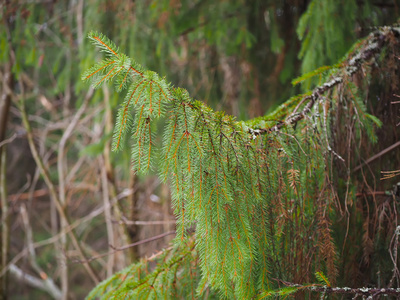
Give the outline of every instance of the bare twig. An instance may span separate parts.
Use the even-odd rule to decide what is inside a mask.
[[[356,167],[351,171],[354,172],[355,172],[360,169],[364,166],[368,164],[382,156],[387,153],[400,146],[400,141],[399,141],[385,149],[368,159],[362,164]]]
[[[9,250],[9,238],[10,234],[9,219],[9,208],[7,199],[6,182],[6,151],[0,151],[0,213],[1,226],[0,243],[0,249],[1,253],[0,262],[0,270],[5,270],[8,262]],[[5,277],[0,280],[0,299],[6,299],[7,291],[7,283],[8,279],[6,275]]]
[[[171,220],[153,221],[135,221],[125,220],[125,219],[121,221],[114,221],[117,222],[120,224],[133,225],[163,225],[172,224],[176,224],[176,220]]]
[[[0,142],[0,148],[9,143],[10,143],[15,140],[18,136],[17,132],[16,134],[15,132],[11,137],[4,140]]]
[[[61,299],[61,292],[56,286],[52,287],[48,285],[48,283],[44,280],[35,277],[26,273],[16,266],[16,265],[13,264],[9,266],[10,273],[15,276],[18,280],[22,281],[30,285],[31,286],[44,291],[51,295],[54,299]]]
[[[165,233],[146,239],[142,240],[138,242],[118,248],[111,247],[114,248],[116,252],[117,251],[125,250],[134,246],[135,246],[149,242],[162,238],[166,236],[171,235],[177,233],[174,231],[170,231]]]
[[[383,176],[381,179],[382,180],[389,179],[400,175],[400,170],[394,170],[392,171],[381,171],[381,172]]]
[[[383,191],[371,191],[369,192],[364,192],[356,193],[355,195],[356,197],[371,196],[388,196],[387,192]]]
[[[29,255],[29,259],[30,263],[33,268],[39,275],[41,279],[42,285],[41,289],[45,290],[47,292],[55,298],[60,299],[62,294],[60,290],[54,282],[42,269],[37,262],[35,249],[33,246],[33,240],[32,227],[31,227],[25,205],[21,205],[21,210],[20,210],[25,229],[27,242],[27,247]]]
[[[106,170],[105,168],[103,159],[99,157],[99,161],[101,170],[101,178],[102,190],[104,206],[104,214],[106,225],[107,235],[108,239],[109,249],[110,251],[112,249],[111,245],[115,243],[114,231],[112,221],[112,215],[111,211],[112,207],[110,204],[108,185]],[[108,256],[107,267],[107,277],[109,277],[113,274],[113,270],[115,261],[115,255],[112,254]]]
[[[64,167],[66,163],[64,155],[64,151],[67,141],[78,123],[88,104],[93,94],[93,89],[91,88],[87,93],[83,102],[83,103],[72,119],[65,131],[60,141],[58,151],[57,168],[58,172],[59,188],[59,200],[62,207],[65,208],[67,205],[65,197],[66,193],[65,188],[65,176]],[[60,251],[58,252],[59,260],[59,266],[61,269],[61,275],[62,291],[64,299],[66,299],[68,290],[68,266],[66,260],[66,256]],[[66,236],[62,236],[60,245],[61,249],[67,249],[67,241]],[[61,230],[68,226],[68,222],[65,218],[61,218],[60,222]]]
[[[160,239],[165,237],[166,236],[171,235],[176,233],[176,231],[170,231],[153,237],[136,242],[122,247],[116,248],[111,245],[109,246],[114,249],[113,251],[105,253],[102,254],[94,257],[92,257],[85,262],[88,262],[101,258],[105,256],[108,256],[113,254],[119,251],[122,251],[130,248],[136,246]],[[83,262],[78,260],[76,263],[83,263]]]
[[[9,195],[8,197],[10,200],[11,201],[23,200],[27,200],[31,198],[32,196],[36,198],[45,196],[49,194],[49,193],[48,189],[38,189],[40,190],[36,190],[31,193],[32,192],[21,193],[21,192],[14,194]]]
[[[158,252],[151,255],[151,256],[145,259],[148,261],[149,261],[153,260],[161,255],[166,254],[164,253],[168,252],[174,248],[171,246],[169,247],[164,249]]]

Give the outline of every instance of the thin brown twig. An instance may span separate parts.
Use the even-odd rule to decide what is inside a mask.
[[[387,192],[383,191],[372,191],[370,192],[364,192],[356,193],[355,195],[356,197],[371,196],[388,196]]]
[[[109,246],[115,250],[109,252],[98,255],[90,258],[85,261],[77,260],[74,261],[74,263],[81,263],[88,262],[101,258],[105,256],[111,255],[119,251],[122,251],[130,248],[136,246],[153,241],[159,239],[160,239],[166,236],[171,235],[176,233],[176,231],[170,231],[153,237],[136,242],[122,247],[117,248],[111,245]]]
[[[384,180],[392,178],[400,175],[400,170],[395,170],[391,171],[381,171],[381,172],[383,176],[381,179],[382,180]]]
[[[47,292],[51,295],[56,299],[60,299],[62,294],[61,290],[59,288],[55,283],[52,278],[48,276],[40,266],[37,261],[35,249],[33,246],[33,237],[32,228],[30,224],[27,211],[25,205],[21,205],[20,211],[22,220],[24,224],[26,235],[27,242],[28,256],[30,263],[33,269],[37,272],[40,277],[43,284],[42,289]]]
[[[7,144],[8,144],[15,140],[18,136],[17,132],[16,134],[15,132],[11,137],[6,139],[1,142],[0,143],[0,148]]]
[[[109,248],[113,249],[111,245],[115,243],[115,239],[113,226],[112,221],[112,207],[110,204],[108,185],[107,175],[106,170],[104,165],[104,161],[102,157],[99,158],[101,171],[101,175],[102,195],[105,209],[104,210],[104,214],[106,225],[107,236],[108,240]],[[108,256],[107,267],[107,277],[109,277],[113,274],[113,270],[115,262],[115,255],[112,254]]]
[[[13,264],[9,266],[10,273],[18,280],[38,289],[48,292],[54,299],[61,299],[61,292],[59,292],[55,289],[49,289],[46,283],[43,279],[40,279],[29,274],[25,272],[19,268],[14,264]]]
[[[375,155],[368,159],[362,164],[361,164],[353,169],[352,171],[353,173],[360,169],[364,166],[368,164],[382,156],[387,153],[400,146],[400,141],[399,141],[394,144],[381,151]]]
[[[132,225],[163,225],[172,224],[176,224],[176,220],[169,220],[151,221],[139,221],[121,220],[122,221],[113,220],[113,222],[115,222],[119,224]]]

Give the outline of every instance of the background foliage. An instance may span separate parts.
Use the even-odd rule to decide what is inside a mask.
[[[166,244],[161,240],[93,260],[90,264],[76,263],[114,249],[108,246],[119,247],[174,229],[167,188],[154,176],[146,177],[131,173],[129,147],[115,155],[111,153],[111,141],[119,95],[106,85],[92,92],[80,79],[84,71],[102,58],[84,38],[92,30],[101,31],[113,40],[124,53],[148,69],[156,71],[175,85],[186,88],[192,97],[242,120],[260,116],[276,107],[285,100],[322,82],[355,42],[378,26],[395,23],[399,8],[396,1],[220,1],[116,1],[81,0],[46,2],[5,1],[2,5],[2,24],[0,32],[2,90],[0,139],[1,163],[2,237],[1,294],[19,299],[52,295],[82,299],[99,280],[110,276],[144,255],[149,255]],[[294,243],[298,227],[307,228],[308,216],[315,215],[314,207],[324,218],[316,218],[318,243],[336,246],[336,253],[341,259],[335,261],[331,248],[323,249],[313,256],[306,252],[298,261],[289,249],[296,249],[298,258],[302,244],[281,244],[281,254],[294,283],[302,283],[315,280],[305,266],[307,261],[325,261],[327,275],[338,279],[337,284],[350,286],[398,284],[392,276],[393,255],[397,240],[393,238],[397,223],[397,206],[386,193],[397,180],[379,181],[381,171],[397,169],[398,151],[390,151],[376,159],[374,166],[357,167],[398,141],[398,111],[393,94],[399,95],[396,51],[388,46],[374,64],[365,66],[366,79],[357,75],[344,91],[331,93],[338,103],[348,98],[348,105],[337,104],[337,115],[328,128],[336,134],[330,137],[333,148],[347,163],[339,164],[333,176],[339,194],[329,195],[330,181],[324,180],[326,197],[330,202],[329,219],[318,208],[319,202],[294,208],[295,202],[289,202],[281,209],[287,226],[282,232]],[[365,119],[371,118],[360,111],[377,116],[384,126],[376,133],[380,143],[371,144],[372,128],[368,138],[363,136]],[[289,83],[293,79],[323,66],[334,66],[320,69],[315,76],[294,87]],[[247,124],[264,128],[271,120],[262,117]],[[294,161],[290,176],[296,183],[296,170],[303,168],[301,161]],[[187,272],[199,272],[186,258],[181,262],[188,264]],[[320,165],[315,171],[314,183],[323,175]],[[295,217],[293,209],[303,209],[302,220]],[[23,122],[25,109],[31,128]],[[272,121],[281,120],[284,114],[277,113]],[[32,145],[37,149],[37,157],[32,157]],[[27,281],[29,274],[38,281]],[[25,274],[25,279],[17,279],[19,274]]]

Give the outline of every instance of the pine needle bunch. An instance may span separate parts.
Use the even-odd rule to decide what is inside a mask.
[[[107,299],[113,295],[116,299],[132,298],[136,299],[147,298],[183,299],[203,297],[211,293],[226,299],[249,299],[265,295],[284,295],[297,291],[293,286],[275,292],[280,285],[276,279],[301,283],[317,280],[334,283],[338,272],[336,264],[339,255],[331,229],[331,220],[337,200],[335,186],[332,182],[332,161],[343,159],[332,149],[331,140],[339,98],[346,102],[348,115],[357,116],[354,121],[359,131],[366,130],[370,141],[376,141],[375,128],[381,125],[380,121],[368,113],[356,86],[351,83],[349,78],[360,70],[361,65],[380,49],[376,35],[365,40],[356,55],[361,57],[355,64],[350,59],[335,66],[337,70],[324,85],[288,101],[267,117],[247,122],[240,122],[222,112],[215,112],[204,104],[191,98],[186,90],[174,86],[154,72],[148,71],[126,56],[105,36],[92,31],[88,37],[106,54],[106,58],[83,75],[83,80],[90,80],[95,88],[113,80],[118,90],[128,90],[118,112],[114,134],[113,149],[120,150],[128,133],[132,138],[132,166],[136,172],[148,172],[157,156],[163,161],[157,168],[160,178],[171,186],[174,211],[177,218],[177,231],[173,251],[167,251],[156,268],[151,271],[145,261],[130,267],[109,279],[94,289],[89,298],[97,295]],[[162,147],[155,144],[155,124],[160,117],[166,119]],[[335,89],[339,85],[347,87],[344,93]],[[189,227],[195,227],[194,237],[188,234]],[[381,31],[382,42],[390,31]]]

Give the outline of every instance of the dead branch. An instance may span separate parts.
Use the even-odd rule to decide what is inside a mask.
[[[37,259],[33,241],[33,235],[32,228],[30,224],[28,214],[25,205],[21,205],[21,209],[20,209],[22,220],[24,224],[26,235],[29,261],[32,267],[37,273],[41,279],[35,279],[31,276],[32,278],[28,280],[26,278],[27,274],[23,274],[23,278],[20,276],[16,276],[21,280],[25,280],[27,283],[36,287],[39,287],[47,292],[51,295],[56,299],[60,299],[62,294],[58,286],[54,283],[53,279],[48,276],[40,266],[37,261]],[[17,274],[16,266],[12,265],[14,268],[14,273]],[[35,283],[32,283],[36,280],[40,282],[39,286]],[[11,270],[11,265],[9,269]]]
[[[119,251],[122,251],[130,248],[136,246],[163,238],[169,235],[175,234],[177,232],[173,231],[169,231],[169,232],[164,233],[153,237],[136,242],[122,247],[116,248],[114,246],[110,245],[110,247],[114,249],[113,251],[101,254],[102,255],[95,256],[90,258],[86,261],[84,262],[89,262],[103,257],[111,255]],[[77,263],[85,263],[79,260],[74,261]]]
[[[104,205],[104,214],[106,226],[108,243],[110,251],[112,249],[111,245],[115,243],[115,238],[113,226],[112,221],[112,207],[110,203],[109,194],[107,175],[106,170],[104,166],[104,161],[102,157],[100,157],[99,160],[101,171],[101,175],[102,193]],[[112,254],[108,256],[107,267],[107,277],[110,277],[113,273],[115,262],[115,256],[116,255]]]
[[[40,279],[36,277],[26,273],[16,266],[17,265],[12,264],[9,267],[9,269],[10,273],[19,280],[26,283],[31,286],[44,291],[51,295],[54,299],[61,299],[61,291],[53,284],[54,285],[49,285],[49,283],[42,279]]]
[[[372,297],[370,299],[374,299],[378,296],[393,296],[400,297],[400,289],[396,288],[371,288],[363,287],[359,288],[341,287],[333,287],[325,285],[317,284],[305,285],[297,284],[277,279],[274,279],[284,284],[284,285],[288,287],[293,287],[298,289],[298,291],[305,290],[319,293],[323,295],[330,295],[337,294],[346,295],[344,294],[350,295],[354,295],[354,299],[359,296],[366,297]]]
[[[355,172],[360,169],[364,166],[367,165],[378,158],[387,153],[400,146],[400,141],[397,142],[389,147],[385,149],[373,156],[368,159],[362,164],[356,167],[351,171],[354,172]]]

